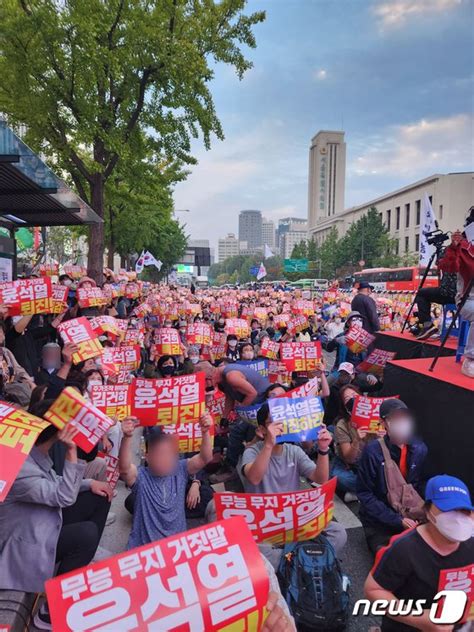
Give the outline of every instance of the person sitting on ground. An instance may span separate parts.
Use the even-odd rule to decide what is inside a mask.
[[[474,557],[474,524],[473,513],[474,509],[467,486],[460,479],[446,475],[438,475],[427,481],[425,509],[427,522],[400,535],[393,537],[388,546],[380,551],[365,583],[365,595],[371,601],[386,600],[390,602],[401,600],[423,600],[423,614],[384,615],[382,623],[382,632],[408,632],[412,630],[421,630],[425,632],[436,632],[436,630],[453,630],[453,625],[434,624],[430,619],[430,611],[435,596],[439,590],[440,575],[442,571],[460,571],[472,564]],[[466,590],[470,582],[459,585],[459,590]]]
[[[35,378],[36,384],[40,385],[49,383],[51,375],[56,375],[61,366],[61,348],[59,344],[55,342],[49,342],[43,346],[41,357],[41,366]]]
[[[367,375],[361,373],[357,374],[355,370],[354,365],[349,362],[344,362],[339,365],[336,379],[332,383],[329,389],[329,395],[325,401],[325,408],[324,423],[329,426],[333,424],[339,413],[340,407],[339,391],[344,386],[351,384],[364,393],[372,393],[379,390],[381,385],[378,379],[374,376],[369,374]]]
[[[181,374],[181,368],[178,360],[176,356],[164,355],[158,359],[156,363],[146,363],[144,370],[144,378],[168,378]]]
[[[337,336],[343,333],[344,329],[344,324],[342,320],[341,316],[337,315],[332,316],[330,320],[324,325],[324,330],[327,335],[328,340],[332,340]]]
[[[420,520],[424,480],[424,470],[427,453],[427,447],[422,441],[414,436],[415,426],[412,414],[404,402],[396,398],[383,401],[380,407],[380,417],[384,424],[386,435],[381,439],[367,443],[358,461],[356,491],[360,506],[359,516],[364,529],[368,547],[374,554],[389,541],[391,536],[418,525]]]
[[[177,440],[176,436],[164,433],[160,427],[155,427],[148,435],[146,443],[146,456],[147,466],[136,467],[132,461],[132,438],[135,428],[135,420],[128,418],[122,422],[123,437],[119,453],[119,469],[122,480],[136,493],[133,517],[133,524],[128,543],[128,549],[137,547],[181,532],[186,531],[185,506],[186,487],[189,475],[194,475],[205,467],[212,460],[212,449],[209,431],[212,421],[211,417],[207,411],[199,420],[202,433],[201,451],[190,459],[179,459]]]
[[[54,425],[48,425],[39,435],[31,451],[14,482],[5,500],[0,506],[0,588],[41,594],[44,590],[44,582],[55,575],[61,575],[85,566],[91,562],[97,549],[101,533],[98,523],[88,516],[82,517],[77,510],[71,508],[77,503],[80,491],[84,486],[83,473],[86,466],[78,462],[76,445],[73,440],[79,430],[67,424],[60,432]],[[66,457],[62,476],[58,476],[53,469],[48,453],[52,445],[59,440],[66,447]],[[35,616],[35,626],[40,629],[52,629],[48,606],[44,602]],[[56,563],[59,567],[54,573]]]
[[[356,366],[365,358],[366,354],[365,352],[355,353],[348,348],[346,342],[346,337],[351,326],[363,327],[363,321],[360,313],[356,311],[352,311],[348,316],[344,325],[344,329],[343,333],[338,335],[333,339],[323,343],[323,347],[329,352],[337,351],[333,367],[333,372],[338,370],[341,363],[348,362],[355,366]]]
[[[235,362],[240,359],[240,355],[238,347],[238,340],[237,336],[233,334],[229,334],[227,337],[226,342],[225,357],[231,361]]]
[[[351,305],[351,310],[358,312],[362,317],[362,325],[365,330],[370,333],[373,334],[380,330],[380,326],[376,303],[370,295],[374,288],[367,282],[363,281],[359,283],[357,294],[352,300]]]

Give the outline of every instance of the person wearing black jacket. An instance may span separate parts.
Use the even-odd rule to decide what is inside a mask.
[[[369,283],[361,281],[359,285],[358,292],[351,302],[351,309],[360,313],[363,320],[363,328],[371,334],[376,333],[380,328],[379,320],[375,301],[371,298],[370,294],[373,288]]]

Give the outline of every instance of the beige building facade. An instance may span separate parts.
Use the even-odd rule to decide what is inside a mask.
[[[310,224],[310,233],[318,243],[322,243],[333,226],[337,227],[339,237],[344,235],[352,223],[367,213],[371,207],[376,207],[391,236],[397,240],[397,249],[399,254],[412,253],[419,251],[421,211],[422,199],[425,193],[429,196],[439,227],[444,231],[453,231],[462,227],[468,210],[474,203],[474,172],[465,172],[461,173],[436,174],[392,192],[369,201],[364,204],[352,207],[328,217],[319,219],[316,223]]]

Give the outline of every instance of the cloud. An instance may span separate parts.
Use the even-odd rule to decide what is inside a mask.
[[[461,5],[462,0],[389,0],[376,3],[373,12],[383,28],[396,28],[400,27],[408,21],[414,19],[428,15],[432,15],[449,11]]]
[[[411,181],[439,172],[448,172],[472,169],[473,143],[472,145],[474,116],[466,114],[459,114],[448,117],[433,119],[422,119],[413,123],[390,127],[364,141],[365,149],[349,163],[348,173],[357,176],[377,175],[409,177]]]
[[[327,78],[327,71],[324,69],[318,69],[320,70],[316,70],[313,74],[313,78],[316,80],[323,80]]]

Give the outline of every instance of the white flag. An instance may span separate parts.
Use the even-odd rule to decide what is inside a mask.
[[[274,256],[273,252],[267,244],[265,244],[264,247],[264,259],[266,259]]]
[[[152,265],[156,266],[158,270],[160,270],[162,266],[162,262],[158,260],[148,251],[146,251],[143,256],[143,264],[144,266],[148,266]]]
[[[428,244],[426,234],[436,229],[436,220],[432,206],[427,193],[425,192],[422,200],[421,209],[421,220],[419,246],[419,266],[427,266],[431,256],[435,250],[434,246]]]
[[[256,278],[258,280],[260,280],[266,276],[267,274],[264,264],[262,262],[259,268]]]
[[[135,272],[138,274],[140,274],[143,270],[145,264],[144,263],[144,253],[142,250],[142,252],[138,258],[135,265]]]

